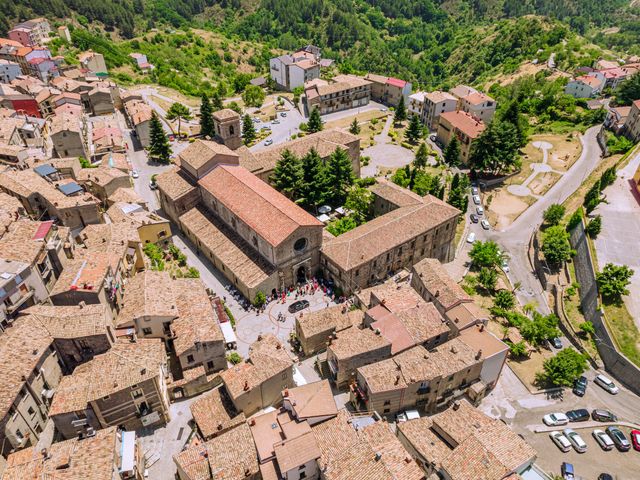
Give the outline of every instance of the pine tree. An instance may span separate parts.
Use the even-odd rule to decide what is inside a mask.
[[[425,143],[423,142],[418,149],[413,162],[414,168],[420,169],[424,169],[428,164],[429,156],[429,152],[427,147]]]
[[[223,109],[224,107],[222,100],[221,94],[216,89],[213,94],[211,98],[211,103],[212,109],[213,111],[217,111]]]
[[[190,120],[192,117],[191,113],[188,107],[180,103],[177,102],[172,104],[168,111],[166,116],[167,120],[178,120],[178,136],[181,137],[181,120]]]
[[[275,188],[290,199],[295,200],[299,198],[303,177],[302,165],[301,160],[288,150],[285,150],[277,163],[273,174],[271,180]]]
[[[406,107],[404,101],[404,97],[401,97],[395,111],[394,120],[395,123],[400,123],[406,120],[407,118],[407,114]]]
[[[314,107],[311,112],[307,124],[307,131],[310,133],[315,133],[323,130],[323,125],[318,108]]]
[[[445,149],[443,155],[445,164],[451,167],[459,166],[460,162],[460,145],[458,140],[456,136],[454,135]]]
[[[243,135],[243,140],[244,144],[248,146],[255,140],[256,136],[256,132],[253,120],[251,118],[247,113],[243,118],[243,125],[242,129]]]
[[[359,125],[358,122],[357,118],[354,118],[350,126],[349,131],[350,133],[354,135],[358,135],[359,134],[361,130]]]
[[[213,138],[215,133],[212,115],[212,106],[210,101],[207,95],[203,94],[201,99],[200,116],[200,132],[203,137],[207,137]]]
[[[410,121],[408,128],[405,132],[405,136],[412,144],[416,144],[422,135],[422,126],[420,121],[417,115],[412,115]]]
[[[161,121],[155,112],[153,112],[150,125],[150,145],[148,148],[149,156],[158,162],[164,164],[169,164],[172,151],[167,137],[163,129]]]
[[[303,174],[302,183],[300,191],[300,198],[302,203],[309,208],[317,206],[323,203],[328,198],[328,186],[325,172],[325,168],[321,158],[313,147],[302,159],[302,166]]]
[[[335,205],[343,205],[346,199],[348,189],[354,184],[355,178],[353,172],[351,160],[346,151],[341,148],[337,148],[331,155],[327,164],[327,180],[329,187],[329,200]]]

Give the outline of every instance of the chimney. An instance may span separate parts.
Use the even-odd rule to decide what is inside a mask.
[[[438,290],[436,290],[434,297],[437,297],[435,298],[439,297],[440,293],[440,291]]]
[[[383,455],[379,452],[376,452],[375,455],[375,461],[380,461],[380,460],[382,456]]]
[[[249,389],[248,381],[245,381],[243,389],[244,391],[248,391]]]
[[[222,430],[223,426],[222,423],[218,423],[217,428],[218,431]]]
[[[375,334],[378,335],[382,334],[381,333],[380,329],[378,328],[375,329]]]
[[[257,340],[257,341],[261,341],[262,339],[262,335],[258,335]]]
[[[475,357],[476,360],[479,360],[482,356],[482,349],[479,349]]]
[[[484,327],[485,327],[484,323],[481,323],[479,329],[480,332],[483,332],[484,331]]]
[[[82,309],[87,306],[85,301],[80,301],[78,305],[79,308]]]
[[[451,353],[456,354],[458,353],[458,351],[456,347],[455,346],[451,346],[451,350],[450,348]]]
[[[256,422],[255,423],[255,419],[251,419],[249,422],[250,427],[251,426],[255,426]]]
[[[283,397],[288,397],[289,395],[289,390],[287,389],[286,388],[283,392]]]
[[[50,455],[47,449],[48,448],[45,448],[41,449],[41,454],[43,458],[43,460],[46,460],[50,458]]]
[[[398,385],[400,380],[400,375],[396,375],[394,383],[394,385]]]
[[[460,407],[460,403],[457,401],[456,400],[453,404],[453,407],[452,407],[454,411],[457,411]]]

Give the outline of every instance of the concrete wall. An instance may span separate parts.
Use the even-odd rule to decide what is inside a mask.
[[[599,296],[593,263],[589,249],[583,223],[581,223],[570,232],[570,240],[572,247],[577,251],[574,260],[574,264],[577,280],[580,285],[580,297],[582,313],[587,321],[591,321],[595,327],[596,339],[596,346],[607,371],[617,380],[623,383],[636,394],[640,395],[640,383],[638,379],[640,375],[640,368],[634,364],[619,351],[608,330],[603,312],[599,307]]]

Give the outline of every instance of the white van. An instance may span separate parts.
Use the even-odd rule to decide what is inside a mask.
[[[619,391],[618,387],[614,383],[614,382],[607,377],[603,375],[599,374],[595,378],[594,382],[600,386],[611,394],[617,394]]]

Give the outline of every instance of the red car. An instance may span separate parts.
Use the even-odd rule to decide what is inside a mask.
[[[635,450],[640,451],[640,430],[631,430],[630,435],[633,447]]]

